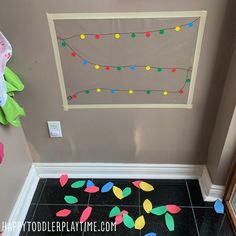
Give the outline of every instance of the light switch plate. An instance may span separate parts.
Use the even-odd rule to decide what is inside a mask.
[[[61,127],[60,121],[48,121],[48,124],[49,134],[51,138],[58,138],[63,137]]]

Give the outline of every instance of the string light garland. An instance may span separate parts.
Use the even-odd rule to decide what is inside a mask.
[[[200,16],[192,21],[185,23],[186,24],[181,24],[165,28],[159,28],[154,30],[146,31],[126,32],[121,32],[101,33],[86,33],[75,34],[68,37],[62,38],[58,38],[65,41],[64,42],[67,40],[78,37],[82,40],[86,39],[87,37],[91,37],[97,40],[101,39],[103,37],[107,36],[111,36],[115,38],[115,39],[119,39],[125,36],[127,39],[128,37],[127,36],[134,39],[135,37],[136,39],[138,35],[143,36],[148,39],[149,38],[156,33],[161,36],[165,34],[167,30],[168,31],[173,30],[173,31],[180,32],[184,27],[188,28],[192,28],[194,23],[200,19]]]
[[[89,60],[81,55],[80,51],[77,50],[70,46],[67,40],[74,38],[79,37],[80,40],[85,40],[92,37],[96,40],[99,40],[106,36],[110,36],[117,40],[124,38],[129,38],[134,39],[138,37],[144,37],[147,39],[156,35],[164,36],[166,32],[171,30],[175,32],[180,32],[184,27],[188,28],[192,28],[195,22],[201,18],[199,17],[194,20],[185,24],[181,24],[166,28],[161,28],[149,31],[129,32],[123,32],[101,33],[85,33],[72,35],[65,38],[57,37],[62,48],[66,48],[70,49],[70,53],[73,58],[79,58],[84,66],[90,66],[96,70],[100,70],[111,71],[111,70],[122,71],[125,69],[132,71],[136,71],[140,69],[144,70],[148,72],[153,70],[157,72],[169,71],[175,73],[180,70],[186,71],[186,78],[183,85],[180,89],[175,90],[151,89],[136,89],[132,88],[126,89],[108,88],[104,87],[88,88],[89,89],[80,90],[71,95],[67,97],[68,101],[77,99],[79,97],[84,94],[89,95],[94,93],[98,94],[101,93],[109,93],[113,95],[118,94],[122,94],[133,95],[142,93],[143,94],[151,95],[160,94],[164,96],[167,96],[171,94],[183,95],[186,85],[192,82],[188,75],[191,70],[190,68],[179,67],[173,66],[175,67],[156,66],[148,65],[114,65],[100,64],[96,62]]]
[[[63,48],[67,47],[68,48],[71,50],[71,56],[75,58],[76,57],[77,57],[82,61],[82,65],[89,65],[93,67],[93,68],[97,70],[101,69],[106,71],[110,71],[112,69],[117,71],[121,71],[124,69],[128,69],[131,71],[137,71],[138,69],[142,69],[148,72],[152,70],[154,70],[157,72],[161,72],[164,70],[170,71],[174,73],[178,71],[176,70],[188,71],[189,69],[190,68],[176,67],[163,67],[159,66],[141,65],[109,65],[99,64],[96,62],[90,61],[86,58],[82,56],[81,55],[77,50],[73,48],[67,43],[63,40],[60,43]]]
[[[175,94],[182,95],[184,94],[184,90],[187,84],[190,83],[191,80],[187,78],[181,88],[177,90],[167,90],[159,89],[161,90],[149,89],[143,89],[139,90],[135,89],[120,89],[108,88],[104,88],[98,87],[100,88],[94,88],[83,90],[78,91],[75,93],[67,97],[68,101],[72,100],[77,99],[79,95],[83,94],[87,94],[87,95],[92,93],[95,92],[95,93],[108,92],[112,94],[123,93],[130,95],[143,93],[149,95],[157,93],[161,94],[164,96],[166,96],[170,94]],[[188,72],[187,73],[188,75]]]

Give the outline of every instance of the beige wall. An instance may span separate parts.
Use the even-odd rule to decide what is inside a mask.
[[[25,136],[23,132],[22,128],[4,127],[0,126],[0,142],[4,143],[5,149],[5,157],[4,161],[0,167],[0,184],[1,188],[0,199],[0,207],[1,211],[0,216],[0,222],[7,221],[14,206],[16,200],[25,180],[31,166],[32,161],[29,154],[29,150],[26,143]]]
[[[14,55],[9,65],[22,77],[27,89],[19,97],[27,112],[27,116],[24,120],[24,129],[35,161],[40,162],[119,162],[152,163],[203,164],[207,161],[208,148],[222,90],[228,66],[228,62],[231,55],[232,34],[227,32],[222,35],[222,26],[226,27],[224,19],[227,0],[180,0],[176,1],[168,0],[75,0],[44,0],[38,1],[22,0],[2,1],[0,12],[0,28],[12,44]],[[53,13],[68,12],[159,11],[176,11],[180,10],[207,10],[208,14],[203,42],[195,93],[193,110],[177,109],[138,109],[128,110],[124,109],[114,110],[76,110],[64,112],[63,109],[52,46],[45,12]],[[46,123],[47,120],[61,120],[64,139],[49,139]],[[223,37],[225,49],[220,51],[216,49],[223,47],[219,44]],[[216,66],[215,56],[222,59],[217,61],[221,66]],[[214,97],[209,97],[209,93],[213,90]]]

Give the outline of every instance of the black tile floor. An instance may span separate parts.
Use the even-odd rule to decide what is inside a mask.
[[[229,220],[226,214],[217,214],[214,210],[213,203],[203,201],[198,181],[196,180],[144,180],[154,186],[154,191],[150,192],[145,192],[133,186],[131,179],[92,179],[96,186],[101,187],[109,181],[112,181],[114,184],[122,189],[126,187],[131,187],[133,193],[124,199],[120,200],[115,197],[112,191],[105,193],[98,192],[93,194],[85,193],[82,188],[77,189],[73,189],[69,186],[77,179],[70,179],[66,185],[62,188],[59,183],[59,179],[41,179],[39,182],[27,215],[25,221],[34,222],[38,222],[47,221],[51,222],[56,221],[78,222],[82,212],[88,205],[93,208],[92,213],[88,221],[92,222],[96,221],[98,226],[101,221],[112,221],[113,219],[109,218],[109,212],[114,206],[118,206],[122,210],[127,210],[130,216],[134,219],[141,215],[144,215],[146,223],[145,227],[141,230],[129,229],[123,224],[118,225],[115,232],[95,232],[90,230],[73,232],[24,232],[22,230],[20,236],[42,235],[63,236],[72,235],[91,236],[95,235],[114,236],[143,236],[153,231],[158,236],[234,236]],[[180,206],[182,210],[178,214],[173,215],[175,224],[175,230],[171,232],[166,228],[164,216],[156,216],[152,214],[147,214],[142,207],[144,199],[149,199],[155,207],[161,205],[174,204]],[[79,203],[71,205],[65,203],[64,195],[71,195],[75,196],[79,199]],[[56,217],[56,212],[65,208],[69,209],[73,212],[66,218],[60,218]]]

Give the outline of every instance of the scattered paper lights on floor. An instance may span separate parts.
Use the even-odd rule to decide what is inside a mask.
[[[63,209],[59,211],[56,213],[57,218],[58,217],[66,217],[70,215],[71,214],[71,210],[67,209]]]
[[[65,202],[69,204],[74,204],[78,202],[78,199],[77,198],[73,196],[68,195],[64,197]]]
[[[145,211],[145,212],[149,214],[153,208],[152,202],[148,199],[146,199],[143,203],[143,207]]]
[[[111,190],[114,185],[114,183],[113,182],[109,182],[107,183],[102,187],[101,192],[104,193],[109,192]]]
[[[67,174],[63,174],[60,176],[60,180],[59,180],[61,187],[63,187],[67,184],[68,180],[68,175]]]
[[[143,203],[143,208],[147,214],[152,214],[158,216],[164,215],[165,219],[165,223],[169,231],[174,231],[175,227],[174,219],[171,214],[178,214],[182,209],[176,205],[169,204],[165,206],[159,206],[153,208],[153,204],[149,199],[145,199]],[[127,210],[121,210],[118,206],[114,206],[109,213],[109,218],[114,218],[115,223],[118,225],[122,223],[129,229],[135,228],[137,230],[142,230],[145,226],[146,223],[144,214],[139,216],[134,220],[129,214]],[[108,182],[101,187],[101,193],[106,193],[112,190],[115,196],[120,200],[131,195],[132,191],[131,187],[126,187],[122,190],[120,187],[115,186],[113,182]],[[95,193],[99,192],[100,188],[94,184],[93,180],[78,180],[71,184],[71,188],[80,188],[85,186],[84,192],[91,193]],[[153,191],[154,187],[150,184],[144,181],[140,180],[132,181],[132,185],[141,190],[148,192]],[[92,211],[92,207],[87,206],[83,211],[80,217],[80,222],[82,223],[88,220],[90,216]],[[78,204],[78,198],[69,194],[64,197],[65,202],[69,204]],[[66,217],[71,214],[71,210],[67,209],[63,209],[56,212],[56,217]],[[68,181],[68,175],[64,174],[60,178],[60,183],[63,188]],[[216,201],[215,205],[218,207],[218,212],[222,211],[222,205],[219,211],[219,201]],[[144,236],[154,236],[158,234],[151,232]],[[87,183],[85,187],[86,181]]]
[[[224,214],[224,206],[221,200],[217,199],[214,204],[214,209],[216,213],[220,214]]]
[[[78,181],[74,182],[71,186],[73,188],[80,188],[84,186],[85,185],[85,181],[83,180]]]
[[[92,207],[87,207],[82,213],[80,219],[80,223],[83,223],[87,221],[90,216],[92,211]]]

